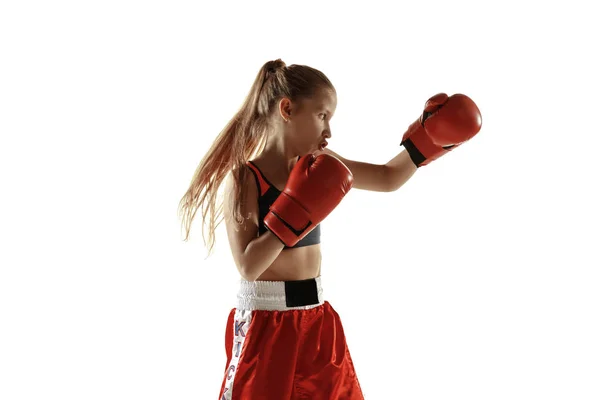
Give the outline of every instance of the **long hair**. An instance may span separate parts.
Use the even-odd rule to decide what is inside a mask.
[[[219,134],[197,167],[189,187],[180,201],[178,211],[185,229],[185,242],[189,238],[192,223],[199,208],[202,214],[202,237],[211,254],[215,243],[215,230],[223,219],[223,201],[218,201],[218,190],[230,171],[233,177],[234,208],[232,207],[232,220],[239,224],[243,223],[242,206],[245,200],[243,188],[245,184],[244,164],[260,150],[264,148],[272,114],[281,98],[287,97],[293,102],[312,97],[320,87],[335,90],[331,82],[321,71],[305,65],[287,65],[280,59],[267,62],[261,67],[245,100],[238,111]],[[208,242],[203,230],[208,226]]]

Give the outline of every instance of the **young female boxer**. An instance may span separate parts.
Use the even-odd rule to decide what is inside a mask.
[[[334,86],[322,72],[306,65],[287,65],[280,59],[263,64],[243,105],[222,131],[196,170],[189,188],[180,203],[186,229],[186,241],[197,209],[201,208],[203,223],[209,226],[209,250],[213,249],[217,218],[222,212],[234,261],[241,278],[236,303],[229,315],[225,332],[226,365],[219,398],[240,400],[269,399],[355,400],[363,397],[348,348],[339,316],[328,301],[324,300],[321,282],[320,224],[352,188],[383,192],[396,191],[422,166],[427,164],[473,137],[480,129],[482,119],[476,106],[467,96],[438,94],[428,100],[422,116],[410,125],[401,142],[405,149],[386,164],[378,165],[348,160],[327,149],[327,141],[331,136],[330,122],[335,112],[337,100]],[[217,192],[224,181],[224,203],[217,206]]]

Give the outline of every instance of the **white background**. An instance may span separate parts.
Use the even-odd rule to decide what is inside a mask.
[[[330,148],[347,158],[383,164],[400,152],[399,141],[407,126],[420,115],[425,100],[437,92],[465,93],[477,102],[484,118],[481,134],[449,155],[419,170],[405,186],[392,193],[353,191],[323,224],[323,281],[327,298],[341,315],[365,399],[600,399],[600,279],[598,189],[598,22],[589,2],[388,2],[242,2],[122,1],[4,1],[0,7],[0,202],[0,399],[217,399],[225,366],[224,333],[228,313],[234,302],[238,278],[221,225],[215,254],[207,259],[198,218],[186,243],[175,211],[203,154],[242,102],[263,62],[273,59],[316,67],[328,75],[338,90],[338,105]]]

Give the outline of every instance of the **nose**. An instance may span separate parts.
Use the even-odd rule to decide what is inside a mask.
[[[323,132],[323,136],[326,138],[331,138],[331,131],[328,129]]]

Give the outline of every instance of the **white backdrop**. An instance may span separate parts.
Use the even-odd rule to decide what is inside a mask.
[[[0,190],[0,399],[217,399],[225,364],[224,337],[226,319],[235,299],[238,278],[221,225],[215,254],[207,259],[198,218],[186,243],[175,211],[202,156],[244,99],[261,64],[272,59],[313,66],[328,74],[339,92],[330,148],[347,158],[383,164],[402,150],[398,144],[407,126],[418,117],[427,98],[439,92],[468,94],[481,107],[484,125],[478,136],[447,156],[419,170],[405,186],[392,193],[353,191],[323,224],[323,281],[327,298],[341,315],[365,399],[579,399],[600,399],[600,258],[598,254],[598,100],[597,21],[588,2],[421,2],[261,2],[123,1],[4,1],[0,6]]]

